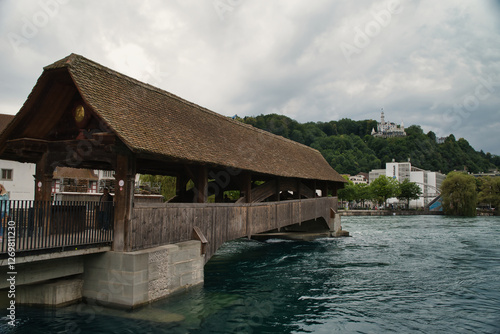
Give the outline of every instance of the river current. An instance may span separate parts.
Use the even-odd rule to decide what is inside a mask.
[[[15,328],[8,327],[6,318],[1,319],[0,332],[15,333],[276,333],[500,333],[500,217],[457,218],[438,216],[391,216],[387,217],[342,217],[342,226],[352,234],[347,238],[325,238],[310,242],[273,240],[264,243],[243,239],[226,243],[205,266],[205,284],[189,291],[131,312],[113,310],[83,304],[52,310],[44,310],[26,307],[17,309],[17,323]]]

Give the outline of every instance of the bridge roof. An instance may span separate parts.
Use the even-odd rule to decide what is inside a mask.
[[[2,132],[8,125],[13,119],[16,116],[12,115],[4,114],[0,114],[0,132]]]
[[[63,71],[68,73],[79,95],[92,110],[131,151],[138,155],[187,163],[204,164],[242,169],[254,172],[278,176],[339,182],[346,182],[327,162],[317,150],[231,119],[188,101],[168,92],[122,74],[76,54],[71,55],[45,67],[43,72],[32,92],[18,115],[20,117],[29,112],[35,112],[35,103],[29,100],[43,95],[42,91],[51,91],[50,74]],[[37,123],[23,126],[36,127]],[[2,140],[7,139],[3,133]]]

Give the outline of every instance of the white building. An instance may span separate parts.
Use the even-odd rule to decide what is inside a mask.
[[[372,181],[378,178],[378,177],[382,175],[386,175],[386,170],[384,169],[375,169],[369,172],[369,178],[368,183],[374,182]]]
[[[14,161],[0,160],[0,168],[1,176],[0,183],[4,185],[8,193],[11,200],[34,200],[34,189],[35,185],[34,181],[35,169],[35,164],[23,163]]]
[[[34,178],[36,165],[32,164],[24,163],[14,161],[0,160],[0,183],[4,185],[8,193],[11,200],[34,200],[34,191],[35,183]],[[14,117],[13,115],[0,114],[0,132],[2,132]]]
[[[395,162],[386,163],[386,170],[373,170],[370,174],[370,183],[377,177],[381,175],[396,179],[398,182],[402,182],[406,179],[417,184],[422,189],[422,194],[419,199],[410,201],[410,208],[423,208],[428,204],[436,197],[440,194],[439,188],[446,177],[444,174],[425,170],[412,166],[410,161],[406,162]],[[387,200],[389,204],[396,204],[399,202],[395,197]]]
[[[355,184],[366,184],[368,183],[368,179],[361,173],[354,176],[349,176],[349,180],[353,182]]]
[[[381,115],[381,122],[377,124],[377,131],[374,130],[376,129],[372,129],[371,135],[377,137],[387,138],[390,137],[402,137],[406,136],[406,133],[404,129],[404,124],[402,121],[400,126],[394,123],[390,122],[386,122],[385,119],[384,113],[382,110]]]

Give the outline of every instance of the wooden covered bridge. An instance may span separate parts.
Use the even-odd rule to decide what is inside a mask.
[[[298,228],[304,222],[302,229],[339,231],[340,225],[334,227],[333,220],[337,204],[336,194],[346,181],[326,162],[319,151],[220,115],[172,94],[121,74],[76,54],[71,55],[46,67],[21,110],[0,136],[0,159],[36,163],[35,188],[35,202],[26,205],[39,213],[31,220],[35,233],[45,238],[40,247],[27,247],[25,251],[58,249],[62,246],[88,245],[112,242],[112,253],[130,253],[200,239],[206,262],[224,241],[282,228]],[[51,217],[61,216],[54,207],[75,207],[70,203],[55,203],[51,201],[52,177],[54,169],[59,166],[115,171],[116,185],[114,196],[114,224],[111,232],[101,231],[87,219],[80,229],[72,229],[73,220],[58,218],[58,225],[67,226],[60,229],[49,228],[54,222]],[[177,195],[166,203],[150,205],[134,203],[135,174],[167,175],[176,177]],[[46,242],[47,238],[66,231],[98,236],[94,238],[83,237],[69,245]],[[18,218],[18,242],[27,242],[26,225]],[[241,197],[234,203],[228,203],[224,196],[225,191],[239,191]],[[214,196],[216,203],[207,203],[209,196]],[[79,202],[78,206],[88,209],[89,204]],[[18,209],[11,213],[23,211],[23,206],[16,203]],[[32,228],[30,238],[35,238]]]

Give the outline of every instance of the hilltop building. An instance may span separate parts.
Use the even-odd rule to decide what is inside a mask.
[[[371,135],[377,137],[385,138],[394,137],[403,137],[407,135],[404,129],[404,124],[402,121],[400,125],[394,123],[385,121],[385,115],[382,109],[381,116],[381,122],[377,124],[377,131],[374,129],[372,129]]]

